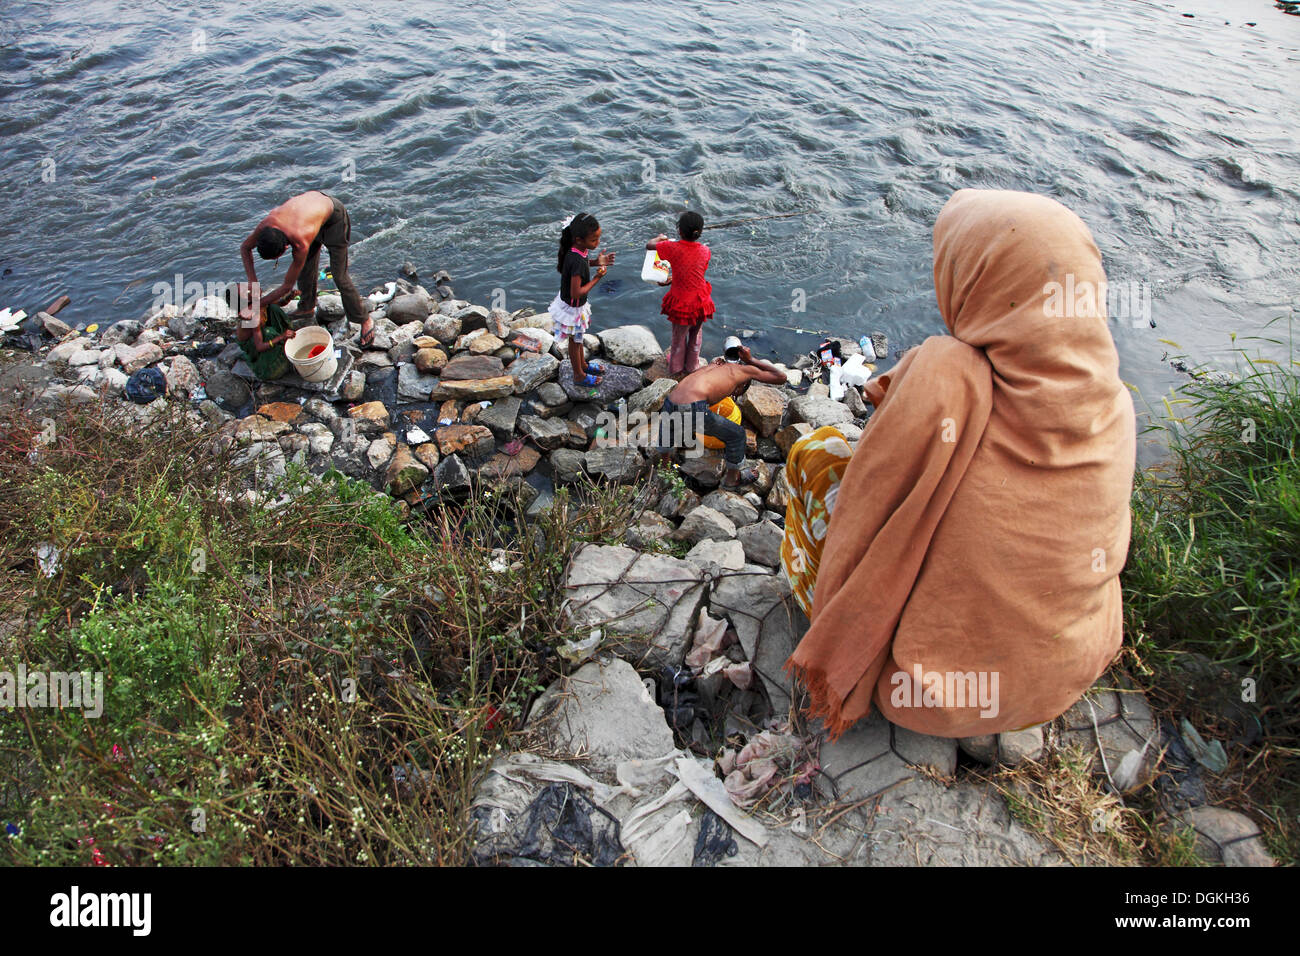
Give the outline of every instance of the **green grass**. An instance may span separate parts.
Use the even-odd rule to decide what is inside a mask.
[[[1300,804],[1294,782],[1300,774],[1300,590],[1300,465],[1295,452],[1300,426],[1300,382],[1294,368],[1242,354],[1242,374],[1232,382],[1209,376],[1194,377],[1182,390],[1186,398],[1167,404],[1169,459],[1164,465],[1139,473],[1132,502],[1133,536],[1123,578],[1127,629],[1135,656],[1171,712],[1190,718],[1207,737],[1256,741],[1235,750],[1232,799],[1265,824],[1275,853],[1288,860],[1297,860]]]
[[[0,425],[0,670],[102,671],[106,706],[98,719],[70,709],[26,708],[0,713],[0,822],[18,833],[0,840],[0,860],[23,864],[462,864],[470,847],[465,823],[475,783],[537,690],[555,674],[554,645],[572,636],[561,618],[559,596],[566,557],[579,541],[616,539],[637,505],[633,489],[591,489],[583,501],[559,492],[554,507],[519,535],[510,495],[481,496],[410,521],[399,503],[335,472],[318,482],[293,469],[254,505],[246,498],[251,468],[174,412],[143,435],[124,432],[102,410],[81,408],[54,414],[54,441],[38,448],[42,422],[16,414]],[[45,542],[58,548],[59,566],[47,577],[34,557]],[[505,547],[519,570],[491,571],[492,549]]]

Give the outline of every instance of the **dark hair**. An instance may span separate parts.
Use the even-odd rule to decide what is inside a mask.
[[[263,227],[258,233],[256,239],[257,247],[260,257],[266,260],[276,259],[283,253],[288,243],[288,238],[282,231],[273,227]]]
[[[697,241],[702,233],[704,221],[699,213],[691,211],[686,211],[678,218],[678,232],[682,239],[690,241]]]
[[[559,249],[557,263],[557,271],[562,272],[565,255],[577,240],[583,239],[592,234],[600,226],[595,217],[585,213],[576,214],[568,225],[563,228],[559,242]]]

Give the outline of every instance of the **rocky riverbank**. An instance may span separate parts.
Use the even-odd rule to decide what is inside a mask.
[[[330,381],[314,385],[291,374],[272,383],[255,380],[234,340],[235,319],[219,298],[205,298],[184,310],[167,307],[90,332],[37,315],[43,341],[22,373],[5,377],[24,402],[114,401],[144,425],[170,403],[185,402],[195,423],[259,468],[259,481],[245,493],[254,507],[283,493],[278,481],[295,464],[313,475],[334,469],[367,482],[411,513],[451,506],[470,494],[505,494],[518,503],[520,527],[553,505],[559,487],[579,492],[595,483],[636,485],[645,504],[619,544],[588,544],[566,559],[565,616],[582,637],[556,649],[570,671],[535,700],[515,750],[495,761],[477,792],[473,814],[481,862],[631,861],[640,864],[1051,864],[1094,860],[1013,813],[998,776],[1085,753],[1084,773],[1107,798],[1083,825],[1117,828],[1126,796],[1163,787],[1161,827],[1192,827],[1198,852],[1211,861],[1252,865],[1271,863],[1253,822],[1196,797],[1197,764],[1133,686],[1099,687],[1060,719],[1030,731],[957,741],[921,736],[873,717],[833,743],[799,715],[800,694],[781,667],[806,627],[778,564],[788,490],[782,475],[787,449],[803,432],[832,423],[856,443],[870,412],[857,388],[834,401],[807,355],[789,363],[785,387],[752,386],[741,404],[756,481],[733,492],[718,488],[725,465],[720,450],[684,458],[677,473],[655,473],[645,452],[654,439],[640,414],[656,411],[673,383],[653,330],[632,324],[587,336],[586,350],[608,368],[598,389],[579,388],[543,313],[491,309],[455,298],[447,273],[436,274],[429,290],[408,266],[391,285],[372,293],[377,329],[372,348],[358,348],[337,296],[322,295],[316,321],[330,329],[339,348],[339,368]],[[164,372],[169,395],[138,406],[123,397],[129,375],[149,366]],[[839,340],[844,358],[861,350],[857,342]],[[876,335],[871,350],[883,358],[888,345]]]

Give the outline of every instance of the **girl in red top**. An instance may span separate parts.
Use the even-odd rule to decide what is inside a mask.
[[[701,214],[687,210],[678,220],[679,241],[669,241],[663,233],[646,244],[647,250],[655,250],[660,258],[667,261],[671,268],[670,289],[663,297],[661,311],[673,325],[673,335],[669,358],[669,371],[674,375],[693,372],[698,367],[702,324],[714,315],[715,307],[711,295],[711,284],[704,278],[712,253],[708,247],[698,242],[704,225]]]

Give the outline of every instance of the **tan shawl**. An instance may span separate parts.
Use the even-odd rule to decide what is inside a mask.
[[[1106,324],[1104,272],[1091,233],[1077,216],[1050,198],[1008,191],[961,190],[943,207],[934,229],[934,278],[938,307],[952,336],[932,336],[867,388],[875,409],[840,486],[816,585],[811,627],[788,663],[812,693],[812,709],[837,736],[877,705],[891,722],[924,733],[957,738],[1016,729],[1051,719],[1072,705],[1104,670],[1122,643],[1119,573],[1128,549],[1135,438],[1133,402],[1118,376],[1118,356]]]

